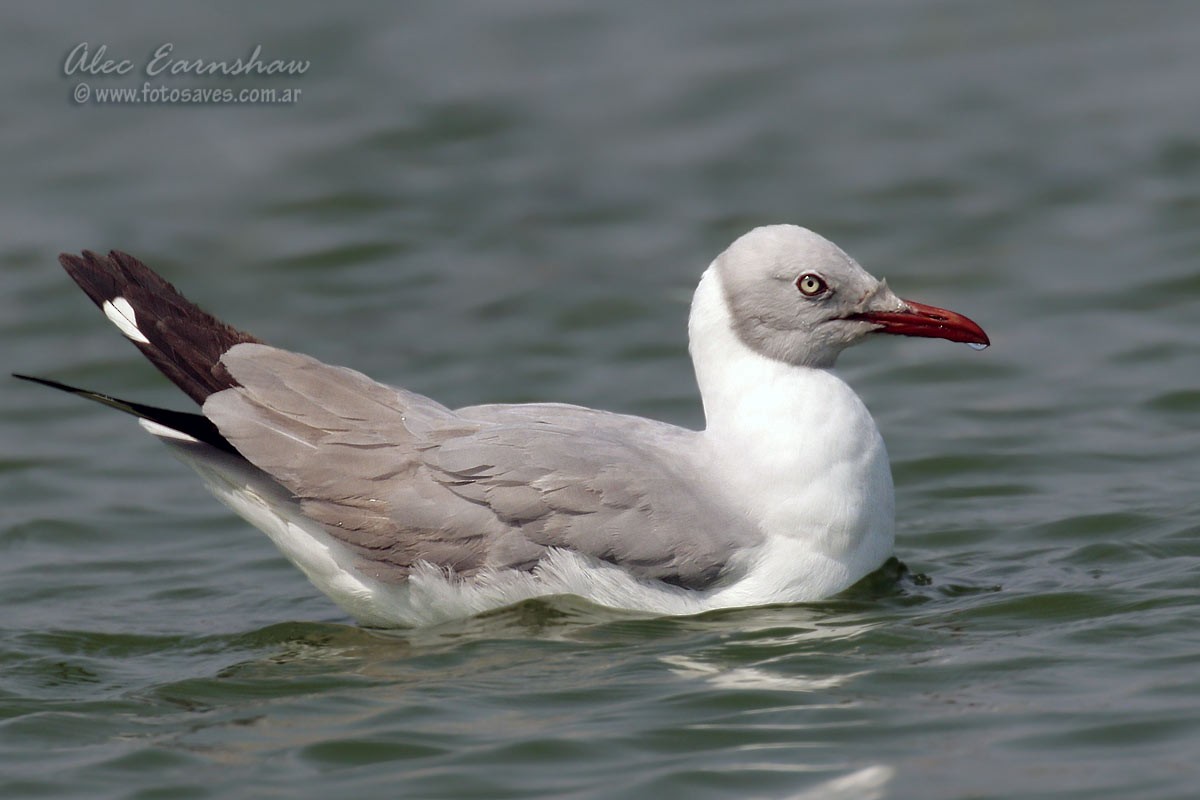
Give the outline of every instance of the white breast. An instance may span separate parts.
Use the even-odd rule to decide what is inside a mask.
[[[716,483],[766,537],[763,546],[745,555],[746,576],[728,591],[763,602],[814,600],[844,589],[879,566],[891,553],[894,540],[894,495],[889,463],[881,435],[863,403],[847,384],[827,370],[791,366],[752,352],[734,333],[717,279],[709,270],[698,289],[690,325],[693,356],[708,423],[704,435],[711,450]]]

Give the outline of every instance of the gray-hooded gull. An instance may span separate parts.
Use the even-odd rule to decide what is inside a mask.
[[[891,554],[894,536],[893,486],[884,443],[867,409],[848,385],[829,371],[841,351],[876,332],[988,345],[982,328],[960,314],[900,299],[834,244],[800,226],[776,225],[751,230],[715,259],[700,279],[689,318],[690,348],[707,421],[704,431],[692,431],[657,421],[563,404],[483,405],[451,410],[422,395],[382,385],[355,371],[267,345],[203,312],[142,263],[124,253],[64,255],[59,260],[72,278],[156,367],[201,406],[202,415],[154,408],[34,378],[130,413],[197,472],[217,498],[265,533],[316,586],[361,623],[376,626],[416,625],[466,616],[537,596],[571,594],[608,606],[667,614],[688,614],[716,608],[810,601],[836,594],[880,566]]]

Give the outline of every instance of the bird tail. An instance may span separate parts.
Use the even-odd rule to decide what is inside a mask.
[[[175,411],[122,400],[114,397],[47,379],[14,373],[13,377],[43,385],[94,401],[158,425],[163,430],[147,427],[151,432],[169,438],[191,438],[237,456],[237,451],[210,420],[199,414]]]
[[[170,284],[137,259],[121,251],[111,251],[106,257],[85,250],[81,256],[62,253],[58,259],[68,274],[130,341],[167,377],[200,405],[210,394],[238,385],[219,362],[223,354],[236,344],[260,341],[254,337],[222,322],[189,301]],[[39,379],[30,379],[126,410],[145,407]]]

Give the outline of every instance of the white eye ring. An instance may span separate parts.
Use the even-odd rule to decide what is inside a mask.
[[[819,275],[814,273],[804,273],[796,281],[796,285],[798,289],[804,297],[814,298],[822,295],[828,292],[828,286],[824,279]]]

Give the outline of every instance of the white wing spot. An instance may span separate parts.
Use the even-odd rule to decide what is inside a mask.
[[[148,432],[158,437],[174,439],[187,442],[198,443],[199,440],[187,434],[148,419],[142,418],[138,420],[142,428]]]
[[[128,338],[134,341],[150,344],[150,340],[137,328],[135,311],[129,302],[123,297],[116,297],[114,300],[103,302],[102,309],[107,318]]]

